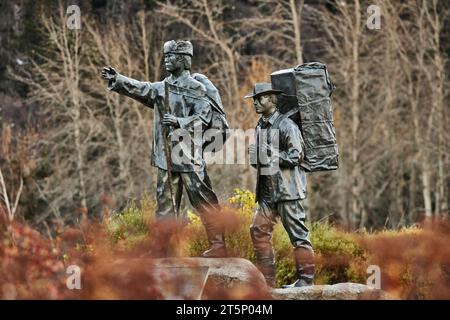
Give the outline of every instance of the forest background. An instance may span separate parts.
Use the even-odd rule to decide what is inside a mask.
[[[159,81],[164,77],[162,46],[165,41],[172,39],[189,39],[194,45],[193,72],[205,73],[220,90],[230,127],[246,130],[254,127],[258,118],[249,102],[242,98],[256,82],[270,81],[270,72],[312,61],[325,62],[336,87],[332,97],[335,123],[340,154],[340,167],[337,171],[309,174],[307,204],[310,221],[329,221],[349,230],[399,228],[416,224],[424,218],[438,218],[447,216],[450,192],[449,67],[450,3],[442,0],[367,1],[297,0],[271,1],[202,1],[100,0],[67,2],[18,0],[0,2],[0,142],[1,194],[9,198],[1,206],[4,217],[26,222],[41,230],[78,222],[81,212],[98,219],[104,212],[119,212],[132,200],[155,194],[156,170],[150,164],[152,110],[131,100],[109,92],[100,77],[101,67],[111,65],[121,73],[140,80]],[[210,165],[208,169],[214,188],[223,201],[232,196],[235,188],[254,190],[255,172],[246,164]],[[73,4],[80,7],[81,27],[78,31],[67,28],[67,7]],[[380,7],[380,28],[370,28],[372,13],[373,5]]]

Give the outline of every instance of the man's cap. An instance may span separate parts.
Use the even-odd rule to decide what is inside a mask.
[[[181,54],[188,55],[192,57],[193,55],[193,47],[190,41],[187,41],[181,40],[179,41],[171,40],[164,43],[164,54],[169,53]]]
[[[248,93],[244,98],[254,98],[261,95],[266,94],[278,94],[282,93],[282,91],[273,89],[271,83],[256,83],[253,89],[253,92]]]

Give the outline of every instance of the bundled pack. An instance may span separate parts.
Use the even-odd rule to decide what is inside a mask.
[[[277,71],[271,74],[272,88],[283,92],[278,99],[278,107],[280,111],[288,116],[297,123],[302,133],[305,148],[304,152],[305,156],[301,165],[307,172],[323,171],[334,170],[338,168],[338,148],[336,140],[336,133],[333,121],[331,101],[331,95],[334,89],[334,85],[330,79],[326,66],[318,62],[312,62],[303,64],[293,68]]]

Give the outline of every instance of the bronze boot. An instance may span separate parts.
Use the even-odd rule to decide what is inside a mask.
[[[293,284],[287,285],[283,285],[282,288],[289,288],[309,286],[313,285],[315,271],[314,256],[314,250],[302,247],[298,247],[294,249],[294,257],[296,266],[297,276],[297,280]]]
[[[212,258],[226,257],[227,255],[224,237],[224,232],[219,220],[211,214],[209,215],[205,215],[202,220],[207,236],[210,248],[203,253],[201,257]]]
[[[272,260],[271,262],[267,261],[268,262],[258,263],[258,268],[264,276],[267,286],[274,288],[276,287],[276,275],[275,264]]]
[[[227,255],[225,243],[223,234],[218,233],[210,234],[209,235],[207,231],[208,239],[208,241],[210,245],[210,248],[202,253],[202,257],[209,258],[215,258],[226,257]]]

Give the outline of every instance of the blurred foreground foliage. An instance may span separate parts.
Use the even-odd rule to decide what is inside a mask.
[[[139,257],[149,249],[155,235],[154,203],[147,195],[141,201],[131,201],[124,210],[105,216],[102,222],[94,222],[82,216],[78,228],[64,228],[56,235],[43,235],[28,226],[16,223],[7,230],[0,233],[0,298],[19,299],[27,298],[50,299],[80,298],[85,299],[110,296],[104,286],[108,279],[105,275],[116,261],[126,259],[127,263],[140,262]],[[396,231],[388,230],[375,233],[348,233],[329,223],[316,222],[309,224],[311,240],[315,250],[317,267],[316,284],[331,284],[345,282],[358,282],[364,284],[370,275],[367,271],[370,265],[379,266],[381,271],[381,287],[395,297],[411,299],[449,298],[450,271],[450,254],[447,249],[450,238],[450,227],[448,223],[410,227]],[[222,209],[228,223],[226,238],[230,256],[241,257],[255,262],[254,254],[249,229],[256,206],[254,192],[236,189]],[[178,254],[182,256],[198,256],[209,246],[200,218],[188,210],[185,227],[180,232]],[[292,256],[292,248],[286,233],[279,222],[274,231],[274,242],[277,258],[277,285],[289,283],[295,279],[295,271]],[[78,292],[66,289],[67,267],[76,264],[85,272],[87,288]],[[121,288],[114,288],[119,298]],[[148,281],[136,279],[137,283]]]

